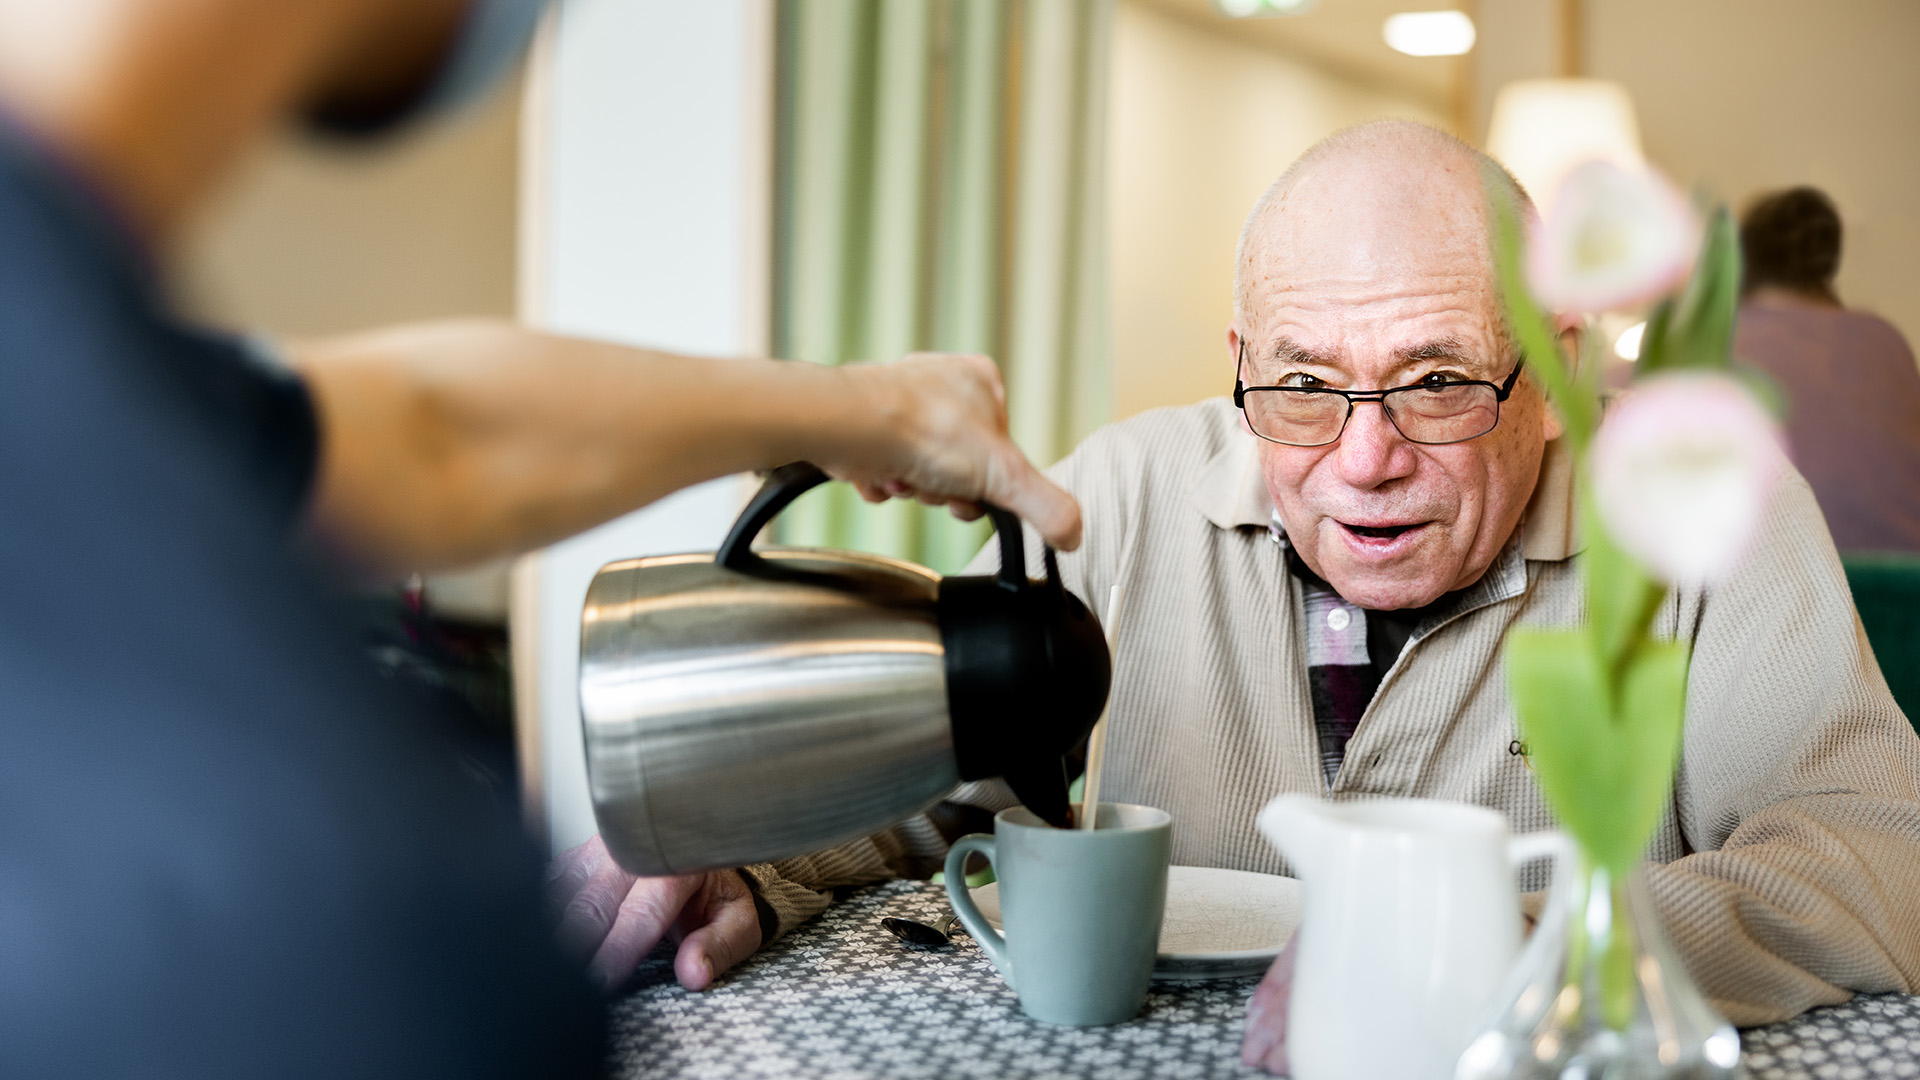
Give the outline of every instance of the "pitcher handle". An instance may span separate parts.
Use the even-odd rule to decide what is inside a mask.
[[[1548,889],[1548,899],[1534,930],[1515,965],[1515,972],[1534,971],[1546,961],[1543,955],[1548,949],[1558,947],[1555,930],[1564,922],[1568,905],[1568,877],[1573,871],[1574,847],[1569,837],[1560,830],[1543,830],[1509,838],[1508,845],[1509,862],[1517,874],[1522,865],[1535,859],[1546,858],[1552,861],[1552,873]]]
[[[968,856],[977,852],[994,865],[996,853],[996,839],[993,835],[977,833],[964,836],[953,843],[946,858],[945,869],[945,886],[950,903],[956,915],[1008,985],[1017,989],[1003,934],[993,928],[975,903],[966,884],[965,864]],[[996,876],[999,868],[995,865]]]

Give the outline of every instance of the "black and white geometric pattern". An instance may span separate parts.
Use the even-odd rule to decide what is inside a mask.
[[[1750,1080],[1797,1080],[1808,1077],[1824,1080],[1877,1080],[1881,1078],[1920,1077],[1920,997],[1892,994],[1857,997],[1844,1005],[1814,1010],[1787,1022],[1742,1032],[1744,1059]]]
[[[944,890],[923,882],[897,881],[857,892],[696,995],[678,988],[665,951],[650,959],[611,1010],[611,1073],[621,1078],[690,1078],[694,1080],[969,1080],[1196,1080],[1263,1075],[1238,1063],[1245,1007],[1256,979],[1154,986],[1139,1018],[1107,1028],[1063,1028],[1032,1022],[974,943],[962,934],[945,950],[908,949],[879,926],[880,917],[896,914],[935,924],[947,911]],[[1920,998],[1884,995],[1814,1012],[1790,1022],[1743,1033],[1750,1080],[1920,1078]]]

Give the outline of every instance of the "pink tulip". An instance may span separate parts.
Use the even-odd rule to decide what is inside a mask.
[[[1643,563],[1656,578],[1680,587],[1699,587],[1722,581],[1732,572],[1748,546],[1785,459],[1777,425],[1747,390],[1729,376],[1716,373],[1681,372],[1650,377],[1610,408],[1593,444],[1590,462],[1596,502],[1608,532],[1623,549]]]
[[[1673,290],[1688,275],[1703,232],[1690,204],[1668,183],[1653,171],[1630,171],[1604,161],[1591,161],[1574,168],[1563,182],[1546,218],[1530,234],[1527,256],[1527,280],[1537,299],[1548,309],[1565,313],[1597,313],[1633,307]]]

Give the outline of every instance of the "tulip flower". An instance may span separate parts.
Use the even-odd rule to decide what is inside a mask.
[[[1680,587],[1701,587],[1725,580],[1747,548],[1784,462],[1782,440],[1773,419],[1741,384],[1722,373],[1683,372],[1655,376],[1639,384],[1609,411],[1594,440],[1590,462],[1595,501],[1610,537],[1659,579]]]
[[[1548,214],[1529,236],[1526,273],[1534,296],[1547,308],[1567,313],[1596,313],[1630,308],[1673,290],[1688,275],[1701,238],[1700,222],[1684,197],[1654,171],[1626,171],[1608,162],[1592,161],[1575,168],[1562,184]]]

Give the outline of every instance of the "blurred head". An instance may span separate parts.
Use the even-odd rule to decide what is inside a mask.
[[[1839,267],[1842,243],[1842,225],[1835,206],[1824,193],[1815,188],[1802,186],[1758,196],[1741,216],[1741,243],[1743,260],[1742,295],[1766,286],[1837,302],[1832,283]]]
[[[1484,177],[1491,176],[1506,197],[1525,203],[1515,184],[1485,156],[1432,128],[1405,122],[1386,122],[1343,131],[1308,151],[1257,204],[1244,229],[1236,269],[1236,317],[1227,342],[1237,360],[1245,337],[1245,384],[1373,390],[1456,379],[1504,383],[1519,358],[1506,332],[1494,282]],[[1260,441],[1261,468],[1277,511],[1301,559],[1349,601],[1369,609],[1417,608],[1480,579],[1513,535],[1537,481],[1546,443],[1561,430],[1532,377],[1523,370],[1491,431],[1467,441],[1435,446],[1412,442],[1396,429],[1377,402],[1358,402],[1337,442],[1309,448]]]
[[[294,116],[307,116],[332,129],[358,131],[385,128],[411,115],[472,96],[507,68],[523,48],[545,0],[0,0],[0,108],[89,178],[151,242],[165,242],[260,134]]]
[[[548,0],[414,0],[386,6],[410,28],[406,32],[377,34],[345,54],[332,82],[323,83],[307,110],[307,119],[320,129],[349,134],[381,131],[423,114],[459,106],[484,95],[526,49]]]

